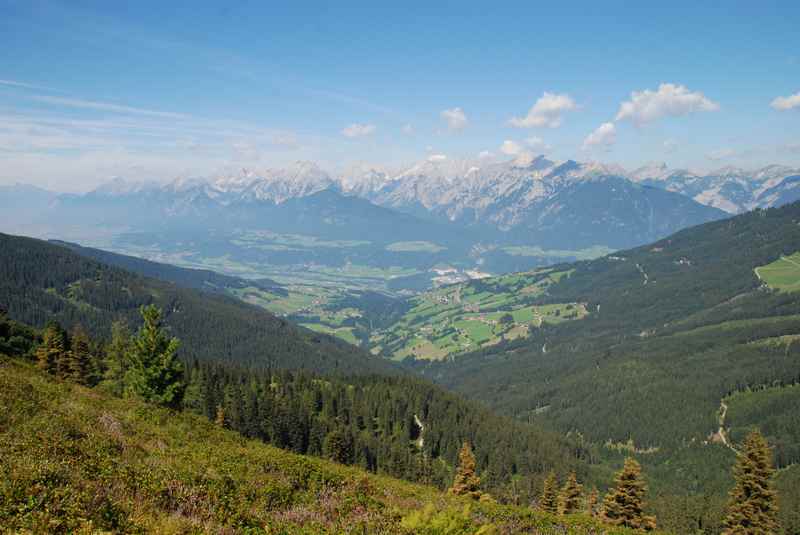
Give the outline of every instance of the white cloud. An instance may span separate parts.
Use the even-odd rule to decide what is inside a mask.
[[[415,131],[414,127],[410,124],[407,124],[402,127],[402,133],[406,134],[407,135],[413,135]]]
[[[670,154],[675,153],[678,149],[678,143],[674,140],[668,139],[663,142],[663,148],[665,153]]]
[[[463,130],[468,125],[468,119],[464,111],[459,107],[454,108],[445,110],[440,113],[441,118],[446,121],[449,129],[453,131]]]
[[[777,110],[782,111],[789,110],[800,106],[800,92],[784,97],[778,97],[774,99],[771,103],[771,107]]]
[[[516,156],[520,154],[523,149],[521,145],[517,142],[512,140],[505,140],[499,149],[501,153],[511,156]]]
[[[109,103],[62,97],[40,95],[29,97],[35,100],[47,104],[101,111],[107,111],[115,113],[140,115],[163,118],[174,119],[189,119],[188,115],[177,113],[160,111],[145,109]]]
[[[479,151],[478,158],[481,159],[488,159],[493,157],[494,155],[491,151],[485,150],[480,152]]]
[[[729,148],[721,148],[710,152],[705,156],[712,161],[717,161],[722,160],[733,157],[736,153],[733,149]]]
[[[427,159],[428,161],[433,162],[438,162],[443,161],[447,159],[447,156],[444,154],[431,154]]]
[[[542,139],[538,137],[532,137],[525,140],[525,145],[534,151],[539,152],[548,152],[553,148]]]
[[[354,138],[366,136],[370,135],[375,132],[376,128],[374,125],[368,124],[364,124],[354,123],[344,128],[341,132],[343,136],[350,138]]]
[[[548,151],[552,148],[539,137],[532,137],[520,142],[512,140],[505,140],[499,149],[501,153],[512,156],[517,156],[526,155],[532,158],[533,156],[532,152],[539,152]]]
[[[615,118],[616,121],[631,120],[634,124],[639,125],[655,121],[667,116],[684,116],[692,113],[718,111],[719,105],[706,97],[700,92],[691,92],[685,86],[668,83],[662,83],[656,91],[648,90],[631,92],[631,101],[623,102]]]
[[[556,94],[545,92],[543,94],[530,109],[525,117],[515,117],[509,120],[509,124],[514,127],[523,128],[541,127],[558,128],[563,122],[563,113],[576,110],[578,106],[572,98],[566,94]]]
[[[589,150],[593,148],[600,148],[609,149],[616,141],[616,128],[614,124],[615,123],[607,122],[601,125],[593,132],[586,137],[582,146],[583,150]]]

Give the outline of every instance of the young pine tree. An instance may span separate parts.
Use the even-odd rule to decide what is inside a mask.
[[[70,339],[70,350],[64,354],[62,359],[63,377],[76,383],[84,385],[89,384],[90,372],[92,361],[90,342],[88,335],[83,327],[79,325],[73,329]]]
[[[558,513],[558,483],[555,472],[551,471],[544,481],[542,494],[541,494],[539,502],[539,508],[544,511],[552,513]]]
[[[170,338],[162,327],[161,312],[155,305],[142,306],[140,310],[143,320],[143,325],[131,342],[127,357],[128,370],[125,376],[126,393],[152,403],[177,408],[181,402],[185,386],[182,379],[183,367],[176,355],[179,344],[178,338]]]
[[[101,385],[115,395],[122,396],[124,392],[124,379],[128,368],[127,361],[127,355],[129,351],[131,337],[127,324],[123,321],[116,321],[112,323],[111,334],[111,340],[109,344],[105,349],[104,370]]]
[[[647,490],[646,485],[641,475],[641,467],[638,462],[631,458],[626,458],[623,469],[615,476],[615,488],[611,489],[604,499],[603,508],[603,517],[605,521],[613,525],[629,527],[634,529],[653,530],[656,524],[655,517],[645,515],[643,511],[644,505],[644,496]]]
[[[579,510],[581,503],[581,496],[583,488],[578,482],[575,472],[572,472],[568,477],[566,482],[561,491],[558,501],[558,513],[562,515],[575,513]]]
[[[586,511],[589,516],[595,516],[597,513],[598,496],[598,492],[597,488],[593,488],[587,499],[586,507]]]
[[[730,494],[730,499],[724,524],[724,535],[765,535],[779,532],[777,496],[772,487],[772,479],[774,472],[772,465],[772,455],[766,440],[758,431],[754,430],[746,437],[744,445],[735,463],[734,470],[735,485]]]
[[[58,323],[50,321],[43,331],[43,340],[36,351],[37,364],[39,368],[47,373],[54,375],[57,374],[59,365],[63,358],[66,352],[66,337],[64,331]]]
[[[465,496],[477,500],[481,498],[482,493],[479,488],[480,480],[476,473],[476,460],[469,443],[465,441],[462,446],[459,452],[459,464],[457,468],[453,483],[448,492],[454,495]]]

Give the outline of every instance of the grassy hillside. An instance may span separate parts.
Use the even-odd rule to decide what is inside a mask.
[[[264,310],[233,298],[182,287],[175,284],[145,277],[82,256],[66,247],[33,239],[0,234],[0,304],[6,307],[11,318],[39,327],[53,318],[68,328],[80,323],[97,338],[108,338],[113,320],[124,319],[132,326],[137,326],[139,306],[154,303],[164,310],[167,322],[182,341],[182,353],[185,358],[215,359],[282,368],[301,368],[326,373],[394,373],[392,365],[327,335],[302,329]]]
[[[782,256],[777,260],[765,266],[760,266],[755,268],[755,274],[769,286],[774,289],[785,291],[800,291],[800,251],[790,256]]]
[[[0,522],[6,530],[57,533],[121,532],[130,533],[271,533],[302,534],[331,533],[427,533],[431,534],[556,533],[582,534],[597,533],[600,526],[584,515],[557,518],[525,508],[477,503],[468,504],[431,488],[374,475],[321,460],[288,453],[219,428],[201,417],[176,413],[131,401],[109,398],[96,391],[46,378],[27,364],[0,356]],[[603,533],[624,534],[628,531],[603,528]]]

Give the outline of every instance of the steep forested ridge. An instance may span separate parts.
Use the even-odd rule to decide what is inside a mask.
[[[346,464],[356,464],[367,470],[432,484],[444,488],[451,483],[459,449],[465,440],[474,445],[484,489],[503,499],[527,502],[535,498],[544,475],[552,469],[563,475],[576,469],[582,480],[596,479],[601,468],[588,464],[598,456],[587,445],[565,439],[557,434],[494,414],[480,406],[413,377],[358,376],[339,378],[322,377],[304,372],[263,373],[219,364],[197,363],[189,372],[185,406],[247,436],[301,453],[328,457]]]
[[[261,309],[222,295],[202,292],[134,274],[82,256],[65,247],[33,239],[0,234],[0,304],[6,307],[11,318],[40,327],[53,318],[68,328],[80,323],[97,338],[108,338],[113,320],[126,319],[132,327],[139,323],[139,306],[153,303],[163,309],[167,323],[182,341],[182,355],[186,358],[222,360],[276,368],[299,368],[326,373],[393,373],[393,366],[332,337],[302,329]]]
[[[74,243],[51,239],[51,243],[65,246],[82,256],[144,276],[174,283],[179,286],[214,292],[223,292],[227,289],[244,288],[251,286],[280,295],[287,295],[286,290],[278,283],[267,278],[246,280],[238,277],[221,274],[207,269],[196,269],[184,268],[131,256],[119,254],[95,248],[82,246]]]
[[[791,383],[799,379],[795,344],[752,343],[800,333],[800,295],[776,292],[762,286],[753,269],[800,249],[800,203],[777,209],[762,210],[686,230],[654,244],[610,255],[601,259],[557,267],[574,272],[549,288],[539,302],[585,302],[590,314],[581,321],[545,326],[527,339],[456,359],[456,363],[430,366],[428,372],[444,383],[519,416],[542,407],[550,407],[539,416],[569,429],[576,428],[598,440],[627,440],[630,436],[639,446],[660,446],[706,436],[713,428],[720,399],[736,390],[777,381]]]
[[[586,302],[589,315],[580,321],[545,326],[526,338],[457,358],[451,363],[413,363],[422,372],[447,386],[523,420],[540,422],[565,432],[578,431],[595,444],[605,444],[608,454],[624,451],[636,452],[650,472],[659,474],[652,486],[663,496],[674,496],[673,508],[693,510],[698,519],[717,516],[730,482],[725,467],[733,463],[734,453],[724,445],[719,428],[738,441],[751,428],[763,426],[780,468],[800,462],[795,432],[791,431],[796,412],[791,395],[747,394],[768,387],[781,389],[800,382],[800,294],[775,291],[759,280],[753,270],[800,250],[800,202],[777,209],[762,210],[688,229],[650,245],[616,253],[597,260],[561,265],[554,269],[575,271],[547,289],[538,302]],[[785,497],[784,514],[797,516],[800,501],[795,493]],[[722,402],[733,398],[728,412],[723,419]],[[746,403],[736,399],[737,392],[747,395]],[[698,501],[686,502],[686,496],[696,495]],[[769,406],[770,421],[761,419]]]

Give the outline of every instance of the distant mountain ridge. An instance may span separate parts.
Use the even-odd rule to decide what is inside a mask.
[[[718,208],[735,215],[755,208],[778,207],[800,199],[800,168],[772,165],[751,171],[733,167],[725,167],[705,174],[701,174],[682,169],[669,170],[665,164],[658,164],[637,169],[629,175],[631,179],[639,183],[650,185],[683,194],[692,198],[699,203]]]
[[[312,162],[300,162],[283,169],[251,170],[243,169],[205,178],[182,177],[164,185],[152,183],[131,183],[119,178],[84,195],[62,195],[48,202],[47,220],[93,225],[137,231],[168,228],[255,229],[322,235],[328,238],[390,243],[397,241],[431,240],[462,248],[464,240],[474,243],[509,243],[573,249],[602,245],[614,248],[628,247],[654,240],[687,226],[725,217],[725,212],[689,199],[685,194],[657,186],[651,179],[631,180],[623,168],[598,163],[556,162],[540,157],[502,162],[475,160],[450,160],[441,156],[430,158],[398,173],[362,164],[334,176]]]

